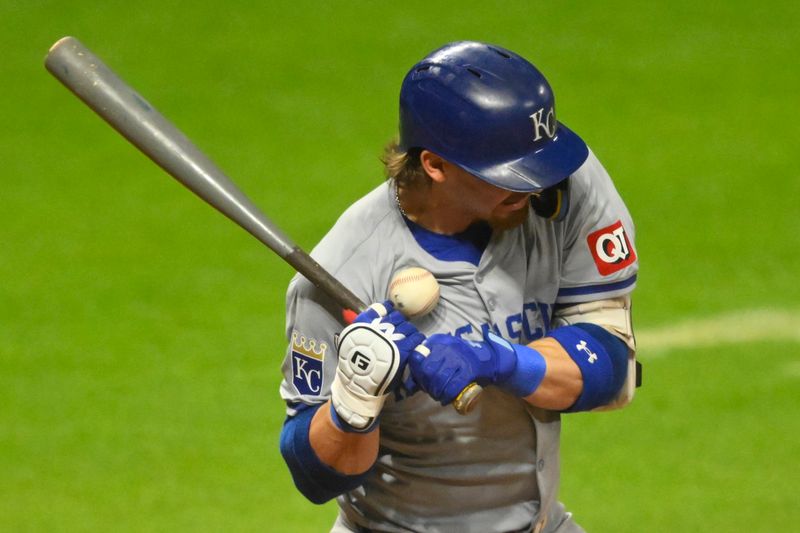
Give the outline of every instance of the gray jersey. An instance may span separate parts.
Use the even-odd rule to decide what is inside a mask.
[[[419,266],[432,272],[441,286],[440,304],[432,313],[414,322],[425,335],[445,332],[478,341],[489,328],[514,343],[528,343],[547,334],[555,305],[627,295],[635,285],[637,265],[633,244],[634,228],[628,212],[603,167],[591,152],[585,164],[570,178],[569,209],[563,221],[549,221],[532,213],[519,228],[494,233],[477,266],[465,261],[440,261],[424,250],[410,232],[395,203],[393,187],[385,182],[351,206],[312,252],[312,256],[365,302],[384,301],[393,273],[410,266]],[[339,505],[349,523],[382,531],[512,531],[528,527],[553,509],[559,484],[559,414],[541,411],[497,389],[488,386],[474,412],[462,417],[450,406],[443,407],[422,392],[406,398],[388,400],[380,418],[381,446],[378,461],[366,484],[339,498]],[[282,395],[292,415],[298,403],[313,404],[327,401],[337,362],[333,338],[344,326],[339,308],[301,276],[294,276],[287,294],[287,336],[290,341],[283,367]]]

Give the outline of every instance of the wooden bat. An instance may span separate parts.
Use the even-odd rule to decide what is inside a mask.
[[[176,127],[75,38],[67,36],[57,41],[50,49],[45,59],[46,69],[123,136],[169,174],[198,196],[255,237],[339,304],[347,317],[366,309],[365,304],[297,245],[260,211],[228,177]],[[464,415],[473,408],[481,390],[476,383],[465,388],[452,405]]]

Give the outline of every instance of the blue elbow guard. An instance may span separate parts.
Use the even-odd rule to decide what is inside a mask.
[[[357,475],[348,475],[342,474],[320,461],[310,444],[309,437],[309,430],[311,421],[319,406],[305,408],[293,417],[287,418],[282,429],[280,440],[280,447],[281,453],[289,469],[296,487],[307,499],[316,504],[321,504],[344,493],[354,489],[361,485],[370,471]]]
[[[579,367],[583,381],[583,389],[577,400],[566,412],[586,411],[606,405],[613,400],[625,381],[628,361],[628,349],[624,342],[600,326],[588,323],[582,323],[554,329],[547,335],[557,340]]]

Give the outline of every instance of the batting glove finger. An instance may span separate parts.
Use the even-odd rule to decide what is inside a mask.
[[[379,321],[394,311],[394,307],[391,301],[387,300],[383,302],[371,304],[368,308],[357,315],[353,322],[354,323],[373,323],[376,319]]]
[[[398,389],[397,388],[398,395],[397,400],[412,396],[421,390],[422,390],[416,381],[411,373],[409,372]]]
[[[453,391],[463,379],[460,369],[463,365],[456,356],[446,349],[442,349],[440,343],[446,343],[450,335],[437,334],[432,336],[423,344],[424,350],[416,350],[410,355],[409,364],[413,378],[420,388],[426,392],[434,399],[445,405],[449,403],[458,395],[460,389],[453,394]],[[424,352],[428,352],[426,356]]]

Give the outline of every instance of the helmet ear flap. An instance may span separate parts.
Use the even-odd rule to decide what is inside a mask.
[[[569,178],[561,181],[555,185],[544,190],[537,194],[532,195],[530,200],[531,206],[536,214],[541,217],[553,221],[560,221],[564,219],[569,209]]]

